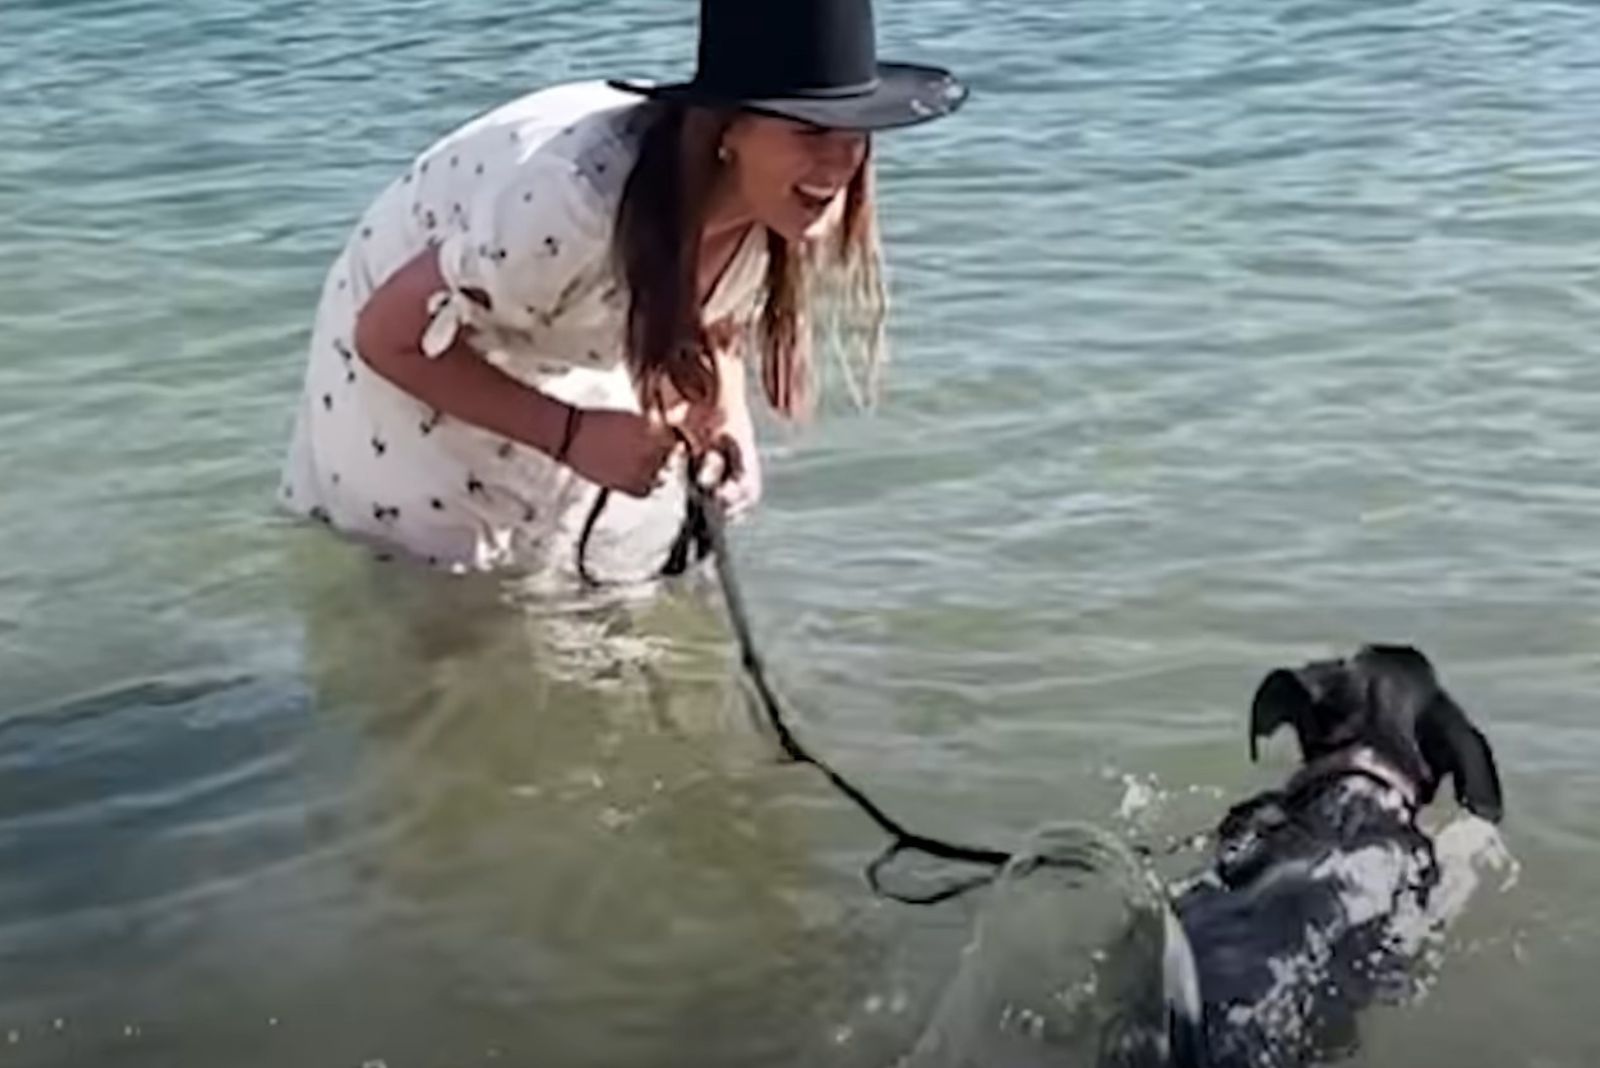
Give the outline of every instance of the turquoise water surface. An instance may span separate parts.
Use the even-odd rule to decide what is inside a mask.
[[[529,88],[570,78],[677,73],[691,60],[694,6],[685,1],[3,0],[0,25],[0,679],[0,1064],[34,1066],[889,1065],[916,1041],[958,963],[977,902],[918,911],[873,901],[858,874],[880,843],[870,827],[807,770],[781,767],[742,709],[715,600],[694,584],[633,605],[577,604],[380,565],[274,513],[271,500],[321,276],[358,212],[414,152],[459,122]],[[1248,698],[1265,671],[1377,639],[1416,642],[1494,743],[1506,785],[1517,884],[1488,880],[1449,937],[1439,980],[1420,1005],[1368,1014],[1356,1065],[1589,1066],[1600,1060],[1593,977],[1600,960],[1600,723],[1600,403],[1594,327],[1600,320],[1600,7],[1550,0],[882,1],[884,52],[954,65],[975,90],[960,116],[882,140],[883,209],[895,286],[895,360],[883,409],[771,435],[766,506],[735,538],[757,626],[806,737],[920,827],[1003,842],[1052,819],[1088,820],[1136,838],[1208,827],[1231,799],[1282,777],[1292,757],[1283,740],[1253,769],[1243,744]]]

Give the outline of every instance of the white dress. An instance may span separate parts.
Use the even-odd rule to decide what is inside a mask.
[[[613,268],[611,244],[616,207],[634,161],[643,124],[639,99],[598,83],[579,83],[534,92],[469,123],[425,151],[367,210],[326,278],[315,321],[304,387],[278,497],[285,507],[359,539],[408,553],[434,566],[460,570],[511,566],[532,571],[573,571],[579,536],[599,489],[540,452],[440,413],[379,377],[353,352],[356,315],[376,288],[426,246],[437,246],[447,290],[434,295],[422,350],[437,357],[467,324],[475,347],[502,370],[549,395],[580,407],[640,410],[624,355],[627,290]],[[664,487],[643,500],[612,493],[595,526],[585,557],[592,572],[628,582],[657,574],[681,528],[684,511],[682,479],[668,478]],[[753,231],[724,274],[704,311],[706,321],[750,322],[766,271],[765,245]]]

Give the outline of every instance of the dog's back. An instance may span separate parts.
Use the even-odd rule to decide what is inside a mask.
[[[1295,1065],[1354,1045],[1356,1012],[1373,1001],[1408,989],[1408,925],[1418,922],[1438,875],[1430,842],[1413,826],[1406,805],[1389,787],[1359,776],[1329,778],[1294,795],[1272,791],[1235,808],[1220,829],[1216,865],[1178,897],[1175,907],[1192,952],[1203,1005],[1203,1043],[1210,1068]]]

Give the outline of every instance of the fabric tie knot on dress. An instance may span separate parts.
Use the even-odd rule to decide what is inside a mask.
[[[453,345],[461,327],[467,323],[470,311],[467,298],[461,293],[451,290],[440,290],[429,296],[426,307],[430,319],[421,339],[421,349],[424,355],[431,359],[439,357]]]

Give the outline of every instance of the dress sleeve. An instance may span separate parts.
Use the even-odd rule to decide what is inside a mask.
[[[576,165],[564,157],[536,154],[519,162],[503,181],[489,184],[469,205],[465,230],[453,233],[439,245],[439,268],[446,287],[431,295],[428,306],[430,320],[422,339],[423,354],[435,358],[451,347],[463,327],[468,328],[471,340],[478,349],[516,348],[541,334],[589,286],[602,284],[609,275],[614,211]]]

